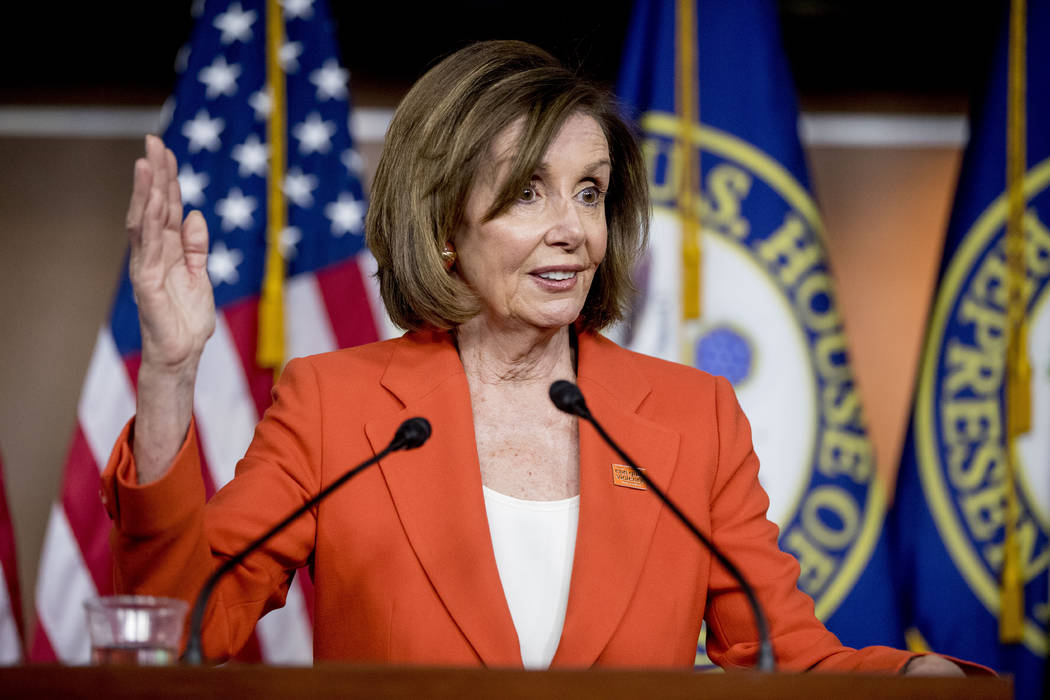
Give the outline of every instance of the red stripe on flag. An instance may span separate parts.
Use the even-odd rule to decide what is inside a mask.
[[[17,628],[20,644],[24,639],[24,629],[19,581],[17,574],[17,558],[12,519],[8,507],[4,484],[2,462],[0,460],[0,562],[3,566],[3,571],[12,613]]]
[[[45,629],[38,615],[34,627],[33,637],[28,660],[34,663],[57,663],[59,660],[56,653],[51,645]]]
[[[271,390],[273,379],[273,371],[256,366],[255,359],[258,334],[258,298],[252,297],[246,300],[225,306],[222,311],[241,362],[248,388],[257,411],[257,416],[261,416],[271,402]]]
[[[311,627],[314,623],[314,588],[308,567],[303,567],[296,571],[296,585],[299,585],[303,596],[304,605],[306,609]]]
[[[137,383],[139,371],[141,364],[141,352],[134,352],[122,357],[123,363],[131,385],[132,391],[137,394]]]
[[[376,325],[368,299],[368,295],[356,259],[352,259],[343,262],[318,271],[316,276],[338,346],[344,348],[377,341],[379,337]]]
[[[100,491],[100,471],[81,428],[78,422],[75,429],[66,465],[61,497],[62,505],[74,536],[78,543],[83,559],[100,595],[112,594],[112,556],[108,539],[111,523],[101,502]]]
[[[198,431],[198,438],[197,445],[202,479],[204,483],[206,500],[210,500],[216,491],[216,485],[207,462],[203,446],[203,438]]]
[[[3,480],[3,462],[0,460],[0,562],[3,566],[4,583],[7,588],[7,600],[10,605],[10,613],[14,619],[18,640],[19,647],[18,652],[19,658],[25,658],[25,626],[22,622],[22,598],[18,584],[18,557],[15,547],[15,531],[14,522],[7,507],[7,495],[4,491]]]

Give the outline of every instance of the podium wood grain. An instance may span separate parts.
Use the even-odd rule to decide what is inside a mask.
[[[603,670],[530,672],[524,671],[409,667],[324,665],[312,668],[281,668],[265,666],[239,665],[216,668],[158,668],[27,666],[0,669],[0,696],[10,699],[52,697],[116,700],[127,698],[189,699],[216,698],[227,700],[250,698],[257,700],[293,698],[378,698],[382,699],[449,698],[668,698],[745,700],[850,698],[854,700],[920,698],[927,700],[1008,700],[1014,696],[1010,678],[905,678],[894,676],[818,674],[759,674],[751,672],[720,674],[696,674],[684,672]]]

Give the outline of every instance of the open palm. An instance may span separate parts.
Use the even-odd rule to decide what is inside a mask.
[[[142,338],[142,363],[157,371],[193,378],[205,343],[212,333],[215,325],[214,297],[207,271],[208,231],[203,216],[195,210],[184,221],[175,157],[156,136],[146,138],[146,156],[135,162],[134,186],[127,217],[127,228],[130,245],[129,271],[138,306]]]

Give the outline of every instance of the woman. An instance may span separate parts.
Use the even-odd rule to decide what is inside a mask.
[[[487,42],[463,49],[436,66],[413,87],[393,119],[373,188],[366,235],[379,264],[383,298],[393,320],[410,331],[400,339],[290,362],[234,480],[205,507],[192,420],[193,386],[201,350],[215,323],[206,266],[207,232],[199,213],[182,218],[174,157],[149,138],[146,158],[137,162],[128,222],[131,276],[139,303],[143,342],[137,417],[119,440],[104,477],[120,590],[192,598],[212,568],[354,464],[382,448],[404,418],[421,414],[433,424],[433,438],[419,450],[385,459],[268,544],[221,584],[206,617],[205,654],[215,659],[236,652],[264,611],[281,604],[294,570],[310,564],[315,579],[315,658],[511,666],[691,666],[701,618],[709,621],[709,654],[722,666],[752,666],[757,642],[750,611],[738,587],[653,496],[613,478],[617,457],[592,433],[549,403],[547,388],[558,378],[579,382],[592,410],[753,581],[769,618],[779,665],[785,669],[957,671],[950,662],[882,648],[847,650],[814,618],[812,602],[794,587],[799,566],[776,546],[777,530],[767,519],[748,427],[728,383],[692,369],[624,351],[596,333],[621,315],[632,258],[644,243],[648,208],[644,170],[637,145],[606,94],[581,81],[541,50],[516,42]]]

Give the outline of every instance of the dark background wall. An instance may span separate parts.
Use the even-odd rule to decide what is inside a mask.
[[[777,4],[787,53],[805,106],[880,105],[884,108],[956,109],[960,106],[983,71],[1006,5],[1002,0],[780,0]],[[370,2],[331,0],[344,60],[351,73],[357,100],[370,104],[392,102],[436,59],[474,40],[510,37],[536,43],[595,78],[614,82],[633,4],[628,0],[609,0],[578,3],[561,0],[534,0],[524,3],[483,0]],[[173,83],[172,59],[191,31],[190,0],[117,0],[110,2],[9,2],[4,10],[5,38],[0,46],[0,102],[153,103],[166,97]]]

